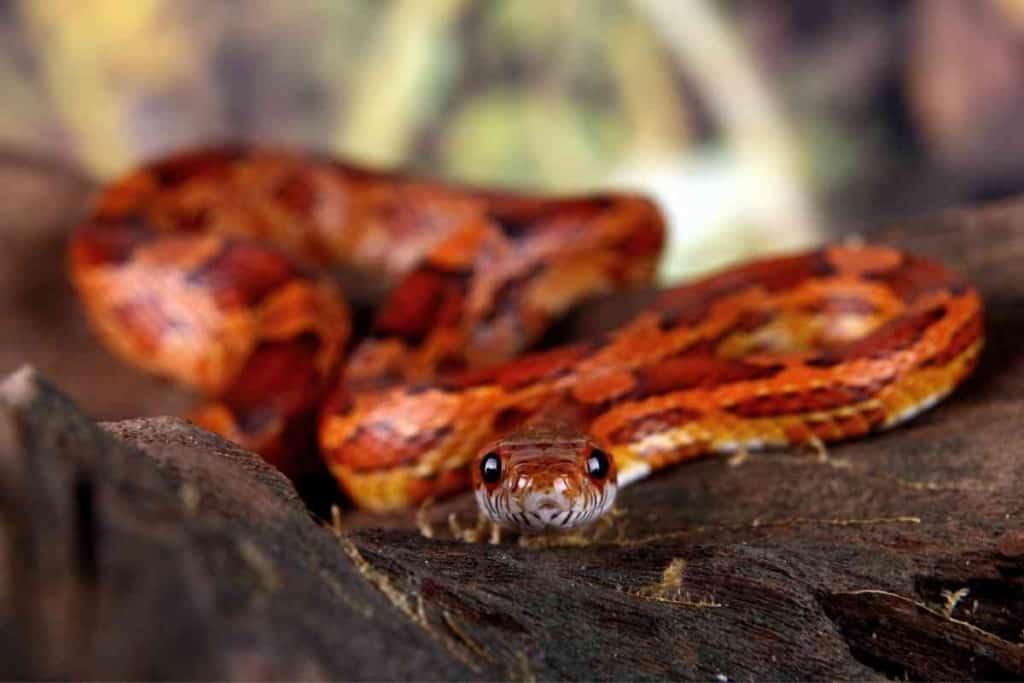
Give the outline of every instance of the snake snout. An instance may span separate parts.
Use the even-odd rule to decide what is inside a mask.
[[[550,497],[542,500],[537,504],[537,508],[539,511],[552,510],[552,509],[556,510],[560,509],[564,506],[560,500]]]

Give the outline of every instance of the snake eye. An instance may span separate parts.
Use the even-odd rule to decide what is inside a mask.
[[[480,471],[483,481],[489,483],[495,483],[500,479],[502,467],[500,458],[497,453],[492,451],[484,455],[480,465]]]
[[[602,450],[594,448],[586,462],[587,473],[593,478],[599,480],[605,478],[608,474],[610,467],[609,456]]]

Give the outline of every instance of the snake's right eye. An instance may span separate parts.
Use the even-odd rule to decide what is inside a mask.
[[[497,453],[492,451],[484,455],[480,465],[480,471],[483,481],[492,484],[498,482],[501,476],[501,460]]]

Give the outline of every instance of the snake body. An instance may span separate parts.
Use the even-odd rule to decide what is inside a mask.
[[[197,421],[259,452],[290,474],[303,471],[306,436],[317,432],[320,456],[356,504],[380,510],[404,507],[474,485],[485,513],[503,523],[523,527],[573,526],[592,520],[619,487],[674,463],[708,453],[823,442],[856,437],[901,423],[947,395],[974,367],[983,341],[983,308],[977,291],[959,275],[925,258],[883,246],[835,246],[752,262],[664,292],[632,321],[597,338],[520,356],[560,314],[584,298],[648,281],[661,247],[664,221],[651,201],[625,193],[549,199],[446,186],[294,153],[243,148],[189,152],[146,166],[105,188],[71,240],[71,275],[94,327],[115,352],[143,367],[201,390],[213,400],[195,414]],[[348,308],[328,270],[340,265],[370,290],[391,289],[367,336],[342,363],[351,330]],[[599,455],[610,460],[601,477],[592,476]]]

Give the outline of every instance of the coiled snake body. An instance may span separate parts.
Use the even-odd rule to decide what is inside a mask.
[[[371,509],[395,509],[474,485],[484,513],[501,523],[526,529],[570,528],[593,520],[610,506],[616,489],[658,469],[706,453],[823,442],[854,437],[898,424],[938,401],[971,372],[983,343],[982,305],[975,288],[937,263],[889,247],[837,246],[754,262],[664,292],[630,323],[600,337],[523,356],[555,318],[585,297],[647,282],[660,252],[664,224],[653,203],[624,193],[549,200],[455,187],[358,169],[327,159],[272,150],[218,149],[182,154],[144,167],[106,188],[71,239],[71,275],[93,325],[110,347],[134,364],[194,387],[213,399],[193,419],[259,452],[290,475],[303,472],[312,433],[329,468],[354,501]],[[339,267],[364,290],[391,289],[366,336],[342,363],[351,329],[348,308],[328,270]]]

